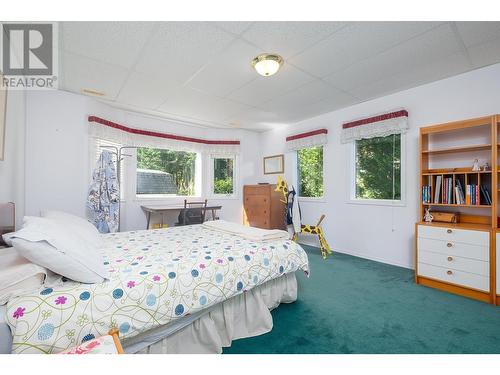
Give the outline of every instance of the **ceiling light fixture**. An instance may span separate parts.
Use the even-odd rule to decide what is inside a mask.
[[[261,54],[253,59],[251,64],[257,72],[259,74],[263,76],[270,76],[276,73],[279,69],[283,63],[283,58],[276,54]]]

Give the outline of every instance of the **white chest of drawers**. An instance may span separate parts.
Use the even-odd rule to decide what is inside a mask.
[[[459,229],[452,227],[435,226],[423,224],[417,226],[417,277],[419,276],[446,283],[483,292],[489,292],[490,288],[490,232],[486,231],[467,229]]]

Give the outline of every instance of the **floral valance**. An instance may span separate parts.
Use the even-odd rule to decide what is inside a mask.
[[[186,151],[219,154],[239,154],[240,150],[240,140],[210,140],[190,137],[142,129],[133,128],[106,120],[96,116],[88,116],[89,128],[89,135],[92,137],[111,141],[125,146],[146,147],[158,148],[179,151]]]
[[[327,143],[327,137],[328,129],[319,129],[312,131],[289,136],[286,139],[286,147],[287,151],[293,151],[298,150],[304,148],[313,147],[323,145]]]
[[[405,133],[408,128],[408,112],[405,110],[401,110],[392,112],[344,123],[342,127],[341,142],[346,143],[361,139],[380,137],[395,134]]]

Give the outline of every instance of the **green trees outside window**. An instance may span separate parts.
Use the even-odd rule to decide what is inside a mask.
[[[234,186],[233,182],[234,178],[234,158],[213,158],[214,164],[214,178],[213,182],[214,194],[233,194],[234,190]]]
[[[316,146],[318,147],[305,148],[297,151],[298,182],[298,194],[302,197],[313,197],[315,198],[323,196],[323,146]]]
[[[356,185],[356,199],[365,199],[401,200],[401,134],[389,135],[389,136],[358,140],[356,142],[356,159],[355,163],[356,171],[355,181]]]
[[[137,168],[140,169],[165,172],[171,175],[177,189],[177,195],[187,196],[191,196],[195,195],[195,167],[197,154],[192,152],[176,151],[172,151],[163,149],[145,148],[137,148]]]

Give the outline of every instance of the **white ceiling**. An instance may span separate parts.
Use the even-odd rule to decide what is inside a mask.
[[[292,123],[364,101],[495,63],[500,62],[500,22],[63,22],[60,28],[61,42],[61,89],[79,93],[86,89],[105,93],[103,99],[117,106],[156,115],[210,126],[247,128],[259,131],[281,124]],[[259,77],[249,62],[261,52],[279,53],[286,61],[276,76]]]

